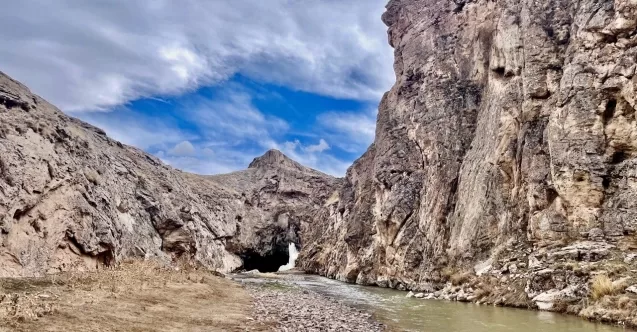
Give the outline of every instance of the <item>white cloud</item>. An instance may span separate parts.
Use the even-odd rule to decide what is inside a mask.
[[[181,113],[197,125],[205,140],[210,144],[219,146],[236,145],[249,142],[267,142],[272,140],[271,135],[278,133],[286,133],[289,129],[289,124],[283,119],[263,113],[253,105],[250,93],[239,87],[231,86],[220,91],[214,99],[198,97],[183,105]],[[260,144],[265,147],[268,143]]]
[[[311,153],[318,152],[322,152],[326,150],[329,150],[330,148],[329,144],[323,139],[320,139],[319,143],[315,145],[310,145],[305,148],[305,151]]]
[[[171,148],[175,144],[188,140],[194,140],[198,138],[197,135],[180,130],[176,125],[167,119],[144,115],[125,109],[121,109],[116,112],[110,113],[81,113],[81,119],[90,123],[102,129],[111,137],[122,142],[145,150],[154,149],[162,150]]]
[[[293,141],[287,141],[283,143],[282,144],[283,150],[289,151],[293,151],[297,149],[301,144],[299,140],[297,139]],[[276,144],[272,146],[270,147],[272,148],[277,148]]]
[[[380,19],[386,0],[280,0],[258,1],[254,0],[114,1],[109,2],[69,0],[47,1],[22,1],[0,0],[3,9],[0,13],[0,41],[0,61],[3,71],[21,81],[65,111],[106,110],[138,98],[175,94],[222,81],[237,73],[259,80],[283,85],[293,89],[346,98],[377,100],[393,82],[392,55],[386,40],[385,28]]]
[[[169,154],[173,155],[174,156],[191,156],[195,154],[195,148],[192,143],[186,140],[181,142],[177,144],[170,150],[169,149]]]
[[[187,48],[175,46],[176,47],[163,47],[158,51],[165,61],[171,64],[171,69],[184,84],[187,84],[197,77],[197,73],[205,71],[206,64],[204,59]]]
[[[352,161],[340,159],[322,152],[326,151],[331,148],[329,144],[324,138],[313,144],[305,145],[298,139],[290,141],[284,139],[290,131],[289,124],[282,119],[272,116],[267,116],[254,106],[251,95],[237,86],[223,90],[220,99],[212,99],[198,98],[191,104],[184,105],[182,112],[188,116],[197,123],[206,145],[215,147],[214,159],[209,157],[189,158],[166,158],[171,165],[193,172],[205,174],[213,174],[222,172],[233,171],[245,168],[252,159],[269,149],[279,149],[293,159],[305,165],[335,176],[343,176]]]
[[[202,151],[202,154],[205,156],[210,157],[214,155],[214,151],[212,149],[208,148],[204,148]]]
[[[273,142],[269,148],[274,148],[279,150],[294,160],[304,165],[334,176],[343,177],[347,169],[353,161],[340,159],[330,154],[321,152],[329,150],[329,144],[324,139],[320,139],[318,143],[314,145],[304,145],[298,140],[284,142],[280,144]]]
[[[355,112],[328,112],[321,114],[317,117],[317,121],[324,135],[334,144],[345,151],[362,153],[374,140],[375,136],[376,120],[376,110],[367,110],[369,111]]]
[[[201,156],[170,156],[161,158],[162,161],[176,168],[189,172],[208,175],[217,174],[222,174],[244,169],[254,157],[258,156],[258,153],[252,152],[246,153],[230,149],[220,151],[215,157],[203,155]]]

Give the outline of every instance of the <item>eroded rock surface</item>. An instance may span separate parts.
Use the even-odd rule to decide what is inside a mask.
[[[301,246],[298,264],[306,271],[350,282],[411,290],[425,297],[502,304],[578,313],[589,318],[619,322],[624,317],[637,317],[637,298],[632,293],[637,270],[637,124],[635,116],[637,77],[637,2],[633,0],[390,0],[382,20],[388,25],[389,42],[395,50],[396,85],[381,99],[375,143],[348,171],[345,179],[335,179],[306,168],[273,151],[254,161],[247,171],[206,178],[173,170],[145,153],[107,138],[102,131],[68,117],[5,76],[0,80],[0,275],[25,275],[68,268],[73,264],[90,266],[129,256],[190,255],[209,266],[228,271],[255,258],[274,256],[291,241]],[[595,287],[593,276],[608,275],[605,299],[583,311],[584,300]],[[621,309],[605,312],[608,303]]]
[[[317,209],[331,194],[339,180],[300,165],[274,150],[255,160],[247,170],[220,176],[200,176],[179,171],[165,165],[157,158],[108,138],[102,130],[67,116],[17,82],[0,73],[0,276],[27,276],[72,269],[92,269],[121,259],[133,257],[156,257],[168,259],[186,255],[212,268],[227,271],[241,267],[243,260],[259,256],[260,261],[277,260],[287,263],[287,249],[290,242],[301,244],[300,226],[311,219]]]
[[[582,282],[582,292],[567,292],[586,296],[590,273],[634,275],[636,269],[632,259],[622,254],[637,251],[637,125],[635,117],[637,46],[637,3],[633,0],[547,0],[543,1],[429,0],[390,0],[382,20],[388,25],[389,42],[395,50],[396,83],[380,103],[375,144],[349,169],[344,186],[325,211],[321,229],[314,230],[316,239],[303,248],[298,262],[307,270],[344,281],[421,291],[451,287],[450,280],[469,270],[521,291],[517,304],[523,305],[540,294],[564,294],[570,285]],[[633,264],[616,273],[604,264],[624,260]],[[555,267],[554,273],[536,280],[536,271]]]

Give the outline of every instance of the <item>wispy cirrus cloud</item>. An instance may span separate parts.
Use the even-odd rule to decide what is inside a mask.
[[[263,1],[245,0],[126,1],[120,0],[106,2],[70,0],[48,1],[13,1],[3,0],[0,19],[0,43],[11,46],[0,48],[2,70],[22,81],[65,111],[110,110],[114,107],[144,97],[181,94],[203,86],[222,82],[237,73],[262,81],[329,96],[365,100],[375,100],[391,85],[393,78],[391,51],[386,42],[385,29],[380,20],[386,0],[316,0],[300,1],[278,0]]]
[[[387,44],[385,28],[380,19],[386,0],[280,0],[258,1],[254,0],[114,1],[107,2],[72,0],[46,1],[18,1],[0,0],[0,42],[10,47],[0,48],[0,69],[19,80],[63,110],[104,129],[112,137],[155,154],[175,167],[203,174],[221,173],[244,168],[255,156],[276,147],[303,164],[339,176],[373,141],[375,126],[375,104],[394,81],[391,49]]]
[[[360,153],[366,149],[373,141],[375,136],[376,120],[376,110],[371,108],[366,110],[354,112],[340,112],[330,111],[318,115],[317,120],[320,130],[324,136],[328,137],[335,145],[346,151],[354,153]]]
[[[194,95],[184,100],[159,101],[154,103],[171,105],[168,112],[155,112],[150,115],[126,107],[109,113],[79,113],[83,117],[105,129],[109,135],[126,143],[142,147],[174,167],[199,174],[218,174],[244,169],[252,159],[270,149],[279,149],[292,158],[305,165],[335,176],[343,176],[353,160],[364,152],[373,139],[373,117],[371,111],[329,111],[308,120],[310,130],[299,136],[287,121],[270,114],[266,114],[256,106],[254,94],[240,86],[230,85],[214,92]]]
[[[106,131],[109,136],[117,140],[137,147],[146,150],[158,150],[167,149],[180,142],[199,139],[197,133],[180,129],[172,117],[144,114],[128,108],[120,108],[110,113],[85,113],[81,114],[81,119],[90,123]]]

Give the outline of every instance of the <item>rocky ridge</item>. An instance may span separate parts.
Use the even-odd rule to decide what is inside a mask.
[[[331,195],[339,180],[302,166],[274,149],[254,160],[247,170],[219,176],[200,176],[179,171],[164,164],[155,157],[109,138],[102,130],[67,116],[14,80],[0,73],[0,277],[17,276],[31,276],[74,269],[91,270],[127,258],[141,257],[167,260],[183,257],[190,258],[218,271],[230,271],[251,263],[250,268],[274,269],[287,262],[287,249],[290,242],[301,245],[301,224],[311,220],[317,208]]]
[[[637,3],[633,0],[546,0],[542,1],[436,0],[391,0],[383,17],[395,55],[396,83],[380,103],[375,143],[348,171],[345,179],[335,179],[306,168],[273,150],[255,161],[247,171],[205,178],[172,169],[153,157],[107,138],[102,131],[66,116],[4,75],[0,82],[0,276],[35,274],[73,268],[92,268],[126,257],[174,257],[186,254],[212,268],[225,270],[282,258],[282,244],[295,241],[302,249],[297,263],[306,271],[349,282],[415,291],[418,297],[480,302],[568,312],[594,319],[637,325],[637,205],[637,127],[635,115],[637,52]]]

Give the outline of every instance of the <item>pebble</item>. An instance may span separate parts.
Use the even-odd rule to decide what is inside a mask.
[[[375,332],[386,331],[386,326],[374,320],[371,314],[354,308],[315,292],[293,288],[285,289],[276,289],[255,285],[251,285],[246,288],[255,300],[254,310],[255,318],[259,322],[277,323],[274,331],[317,332],[322,331],[345,332],[364,331]]]

